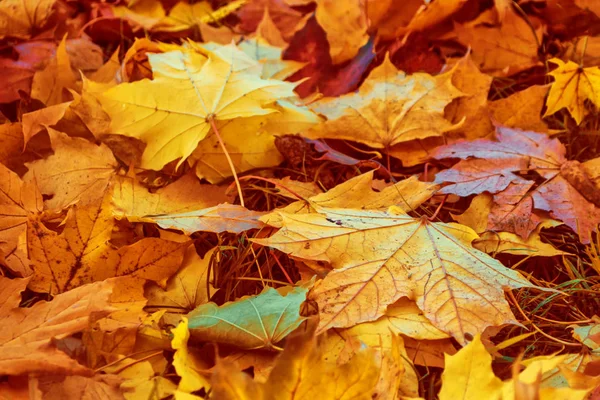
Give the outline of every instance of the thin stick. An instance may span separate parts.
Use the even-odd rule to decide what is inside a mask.
[[[206,119],[210,122],[213,132],[214,132],[225,155],[234,178],[240,200],[240,204],[245,208],[245,205],[241,187],[236,171],[231,158],[226,148],[222,138],[215,123],[213,115],[209,115]]]

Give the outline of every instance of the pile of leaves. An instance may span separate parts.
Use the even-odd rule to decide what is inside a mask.
[[[600,2],[594,0],[212,0],[0,0],[0,399],[556,399],[600,399],[600,367]]]

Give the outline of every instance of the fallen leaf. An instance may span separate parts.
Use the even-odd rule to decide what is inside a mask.
[[[19,308],[21,293],[27,287],[29,279],[10,279],[0,276],[0,307],[3,330],[0,336],[0,375],[17,375],[31,373],[50,373],[84,375],[91,375],[92,371],[80,364],[58,349],[52,340],[66,337],[85,329],[91,320],[108,314],[114,310],[108,300],[114,285],[112,281],[105,281],[83,286],[63,294],[56,295],[51,302],[38,302],[30,308]]]
[[[126,217],[135,220],[150,215],[185,213],[200,209],[209,208],[231,200],[225,193],[226,187],[203,184],[192,174],[188,173],[172,183],[155,191],[151,192],[139,182],[135,176],[116,177],[113,184],[112,205],[113,215],[120,217]]]
[[[207,378],[201,374],[201,370],[207,370],[208,366],[203,364],[200,359],[195,356],[188,347],[188,342],[190,335],[188,328],[188,321],[186,317],[182,317],[182,321],[172,332],[173,336],[172,347],[175,351],[173,358],[173,365],[181,379],[177,389],[187,393],[195,392],[201,389],[210,390],[210,384]]]
[[[147,307],[178,309],[183,310],[190,311],[208,302],[214,289],[208,282],[209,264],[216,248],[209,250],[202,259],[197,254],[194,246],[190,246],[186,251],[181,267],[176,274],[170,278],[165,289],[153,284],[147,286],[145,295],[148,300]]]
[[[63,231],[59,234],[45,227],[39,216],[28,220],[28,249],[34,275],[28,286],[33,290],[46,291],[52,293],[63,293],[84,284],[119,276],[133,276],[164,283],[180,266],[185,249],[190,243],[178,243],[155,238],[145,238],[131,245],[115,249],[109,243],[113,225],[108,196],[102,203],[83,207],[75,206],[68,212]]]
[[[300,306],[305,300],[307,288],[297,287],[284,296],[273,288],[267,287],[261,294],[240,299],[236,301],[227,303],[220,307],[213,303],[208,303],[200,306],[188,314],[190,334],[200,340],[224,343],[247,349],[272,348],[297,327],[306,318],[299,316]]]
[[[519,274],[502,266],[499,262],[469,246],[478,237],[469,227],[455,224],[432,223],[426,220],[386,212],[320,208],[317,213],[293,214],[277,211],[282,221],[282,228],[268,239],[253,239],[256,243],[276,248],[297,258],[330,262],[334,269],[312,289],[308,298],[318,303],[321,317],[319,331],[332,327],[347,327],[363,322],[375,320],[384,314],[387,307],[403,296],[416,300],[418,306],[435,327],[452,335],[461,343],[465,342],[465,335],[481,332],[488,326],[516,322],[503,297],[503,289],[533,286]]]
[[[19,235],[26,231],[26,226],[29,216],[39,213],[43,210],[42,196],[37,186],[35,181],[23,182],[15,173],[11,171],[2,164],[0,164],[0,241],[11,242],[15,242]]]
[[[31,97],[40,100],[47,106],[55,105],[63,102],[69,100],[65,94],[66,89],[77,89],[76,78],[71,69],[71,64],[69,56],[66,50],[66,38],[63,38],[58,47],[54,57],[43,70],[38,71],[34,74],[31,91]]]
[[[548,61],[559,66],[551,72],[547,73],[555,78],[550,89],[546,103],[547,109],[543,117],[551,115],[557,112],[562,108],[566,108],[575,120],[579,125],[589,112],[584,104],[587,99],[597,107],[600,107],[600,96],[597,92],[597,88],[600,84],[600,68],[596,67],[583,68],[571,60],[566,63],[556,57]]]
[[[5,0],[0,5],[0,39],[7,37],[21,38],[24,39],[30,38],[35,31],[43,26],[51,15],[55,0],[44,0],[40,1],[36,0],[21,1],[17,0]]]
[[[352,140],[367,144],[372,147],[388,149],[395,144],[439,135],[458,127],[443,117],[444,107],[454,99],[463,95],[451,84],[451,74],[443,74],[434,77],[424,73],[418,73],[408,76],[396,69],[387,57],[383,64],[372,71],[357,93],[349,94],[340,97],[320,100],[311,106],[314,111],[327,117],[327,121],[302,134],[310,139],[326,138]]]
[[[206,51],[206,58],[197,53],[178,51],[148,55],[154,75],[153,81],[144,80],[137,82],[120,84],[104,93],[101,98],[104,107],[111,117],[113,132],[139,138],[147,144],[142,160],[142,167],[159,170],[170,161],[180,158],[179,165],[192,153],[200,141],[206,137],[211,129],[209,120],[213,118],[224,136],[223,123],[236,118],[270,114],[275,111],[266,105],[282,97],[293,97],[293,85],[282,81],[264,80],[250,72],[256,69],[261,70],[260,65],[247,57],[241,62],[239,56],[242,52],[233,48],[227,48],[223,55],[228,51],[239,58],[226,60],[214,52]],[[171,98],[164,95],[171,92]]]
[[[439,394],[440,400],[447,400],[461,398],[477,398],[498,399],[502,398],[501,393],[503,384],[501,380],[495,376],[491,368],[492,358],[482,343],[478,333],[470,343],[453,356],[446,356],[445,361],[446,366],[442,375],[442,388]]]
[[[367,20],[364,11],[363,2],[359,0],[353,0],[347,1],[342,4],[332,0],[317,0],[317,6],[315,14],[316,20],[326,33],[329,44],[329,50],[331,58],[334,64],[338,64],[352,59],[358,52],[361,47],[366,44],[368,40],[367,29]]]
[[[54,150],[54,154],[45,159],[37,160],[27,164],[29,170],[24,177],[25,181],[36,181],[43,195],[53,196],[44,202],[49,209],[61,209],[75,203],[84,206],[95,203],[101,199],[105,192],[112,177],[118,168],[118,164],[110,150],[105,144],[98,146],[82,138],[72,138],[61,132],[49,128],[49,134]],[[61,179],[56,179],[58,174]]]
[[[507,11],[502,23],[491,27],[485,19],[477,20],[464,24],[455,24],[454,28],[460,42],[472,48],[472,57],[482,71],[494,75],[509,75],[539,64],[538,53],[538,45],[541,39],[543,26],[533,17],[528,17],[528,22],[514,11]]]
[[[497,230],[515,233],[526,239],[542,219],[534,214],[534,209],[547,211],[556,219],[563,222],[577,232],[584,243],[588,243],[591,232],[595,231],[600,220],[600,211],[590,199],[595,200],[597,190],[586,170],[576,162],[568,161],[565,156],[566,148],[556,139],[550,139],[547,135],[534,132],[498,127],[496,134],[496,140],[480,139],[473,141],[461,141],[450,145],[438,147],[432,155],[435,158],[461,158],[460,162],[450,169],[438,174],[437,183],[448,182],[455,183],[441,189],[441,193],[451,193],[464,196],[486,192],[493,193],[496,205],[490,212],[488,230]],[[514,173],[534,171],[546,179],[542,184],[534,186],[534,181],[524,179]],[[492,166],[484,169],[483,164]]]

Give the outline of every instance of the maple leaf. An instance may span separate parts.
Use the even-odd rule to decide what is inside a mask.
[[[454,99],[464,95],[451,84],[451,73],[439,75],[434,77],[424,73],[418,73],[408,76],[396,69],[387,56],[383,64],[373,70],[356,93],[344,95],[337,98],[327,98],[314,103],[311,108],[316,112],[326,116],[328,120],[302,134],[311,139],[321,138],[344,139],[358,141],[372,147],[389,149],[393,145],[407,141],[441,135],[457,126],[444,118],[444,107]]]
[[[241,58],[242,52],[231,48],[224,49],[223,54],[236,55],[228,60],[218,53],[205,50],[206,57],[192,51],[172,51],[161,54],[148,54],[155,79],[117,85],[103,94],[101,98],[104,107],[111,117],[113,132],[139,138],[147,144],[142,159],[142,167],[159,170],[168,162],[180,158],[179,165],[191,154],[201,140],[205,138],[211,129],[210,120],[214,119],[218,125],[224,121],[242,117],[268,114],[276,111],[266,106],[278,99],[294,96],[292,84],[274,80],[264,80],[248,71],[261,70],[259,64],[247,57]]]
[[[29,279],[10,279],[0,276],[0,318],[3,328],[0,338],[0,375],[17,375],[38,372],[91,375],[91,371],[78,363],[56,347],[51,340],[59,339],[84,330],[92,319],[108,314],[114,310],[109,299],[114,283],[108,280],[84,286],[56,296],[49,302],[38,302],[30,308],[19,308],[21,293],[27,287]]]
[[[579,125],[589,112],[585,105],[585,101],[588,100],[597,107],[600,107],[600,96],[599,92],[600,84],[600,68],[596,67],[583,68],[571,60],[566,63],[556,57],[548,61],[558,65],[558,67],[549,73],[555,80],[552,84],[546,101],[547,109],[544,117],[551,115],[557,112],[562,108],[566,108]]]
[[[244,172],[252,169],[273,167],[281,163],[283,159],[275,145],[276,135],[291,134],[303,131],[320,122],[320,118],[306,108],[298,106],[286,101],[278,101],[270,106],[274,112],[266,115],[224,121],[220,127],[221,137],[233,165],[237,171]],[[197,147],[189,158],[191,164],[196,163],[196,173],[199,178],[203,178],[212,183],[216,183],[232,175],[232,171],[228,163],[227,157],[219,145],[219,140],[215,133],[210,133]]]
[[[516,322],[503,297],[503,289],[533,286],[518,273],[506,268],[500,262],[469,246],[478,236],[470,228],[456,224],[432,223],[426,220],[386,212],[319,208],[316,213],[290,214],[278,210],[282,228],[270,238],[252,240],[260,244],[276,248],[297,258],[330,262],[334,269],[312,289],[309,298],[319,303],[320,319],[319,332],[331,327],[348,327],[360,322],[375,320],[384,314],[387,307],[403,296],[416,300],[418,306],[437,328],[452,335],[461,343],[465,342],[465,335],[483,331],[488,326]]]
[[[406,212],[413,211],[432,196],[437,189],[437,185],[425,182],[421,182],[414,176],[391,185],[381,188],[377,191],[372,189],[376,181],[373,179],[374,171],[370,171],[350,179],[326,192],[317,194],[307,199],[296,201],[280,210],[291,214],[310,212],[312,208],[317,210],[322,207],[329,208],[351,208],[371,210],[385,210],[391,205],[395,205]],[[279,226],[278,214],[271,213],[262,219],[271,226]]]
[[[296,287],[284,296],[273,288],[267,287],[261,294],[237,300],[219,307],[212,303],[208,303],[200,306],[188,314],[190,332],[192,336],[202,340],[226,343],[247,349],[260,348],[272,348],[299,325],[305,318],[299,315],[300,305],[305,301],[307,288]]]
[[[109,207],[109,199],[107,195],[105,200],[100,204],[83,207],[75,206],[68,212],[63,231],[59,234],[45,227],[39,217],[29,219],[27,234],[28,249],[34,275],[28,286],[34,290],[47,291],[51,293],[64,292],[84,284],[118,276],[135,276],[164,283],[180,266],[185,248],[189,246],[188,242],[180,243],[154,238],[145,238],[131,245],[115,249],[109,243],[114,222]]]
[[[15,173],[11,171],[2,164],[0,164],[0,242],[4,241],[13,242],[21,233],[25,232],[27,221],[30,215],[41,212],[43,209],[42,196],[38,189],[35,181],[31,182],[23,182]]]
[[[572,228],[578,234],[584,243],[588,243],[591,232],[596,230],[600,219],[600,211],[591,200],[596,190],[585,172],[577,162],[568,162],[565,156],[566,148],[556,139],[550,139],[547,135],[534,132],[498,127],[496,134],[496,141],[485,139],[458,142],[450,145],[438,147],[432,154],[432,158],[459,158],[463,160],[450,169],[442,172],[436,178],[437,183],[450,182],[451,184],[441,189],[440,193],[452,193],[462,196],[487,192],[495,194],[494,199],[497,207],[491,211],[487,228],[513,232],[526,239],[542,219],[534,214],[534,209],[546,211]],[[520,177],[514,173],[527,171],[535,171],[545,179],[541,185],[534,187],[534,182]]]
[[[61,132],[48,128],[49,136],[55,151],[53,155],[41,160],[37,160],[27,164],[29,170],[24,176],[24,181],[36,181],[42,194],[52,197],[44,202],[49,209],[61,209],[75,203],[83,206],[96,203],[104,194],[112,177],[118,168],[118,164],[109,148],[105,144],[96,145],[82,138],[72,138]]]

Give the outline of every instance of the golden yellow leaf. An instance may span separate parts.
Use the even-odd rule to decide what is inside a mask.
[[[121,368],[118,375],[126,381],[121,384],[122,391],[126,400],[153,399],[164,399],[172,395],[176,390],[176,385],[165,377],[156,375],[149,361],[141,361],[133,360],[125,369]]]
[[[66,35],[58,46],[55,55],[44,69],[36,72],[33,79],[31,93],[31,97],[40,100],[47,106],[56,105],[70,99],[65,96],[65,89],[77,89],[77,80],[71,68],[71,64],[69,56],[66,49]]]
[[[534,286],[516,272],[506,268],[498,261],[471,247],[470,243],[479,237],[468,227],[456,224],[431,223],[426,219],[394,214],[389,212],[320,208],[315,213],[293,214],[277,211],[283,227],[269,239],[253,239],[258,243],[279,249],[297,258],[329,262],[335,269],[312,288],[309,298],[319,303],[320,317],[319,332],[331,327],[347,327],[363,322],[375,320],[384,314],[387,307],[403,296],[413,299],[435,327],[454,336],[460,343],[466,343],[465,335],[480,333],[488,326],[516,323],[504,297],[503,289]]]
[[[110,180],[118,168],[118,164],[109,148],[103,144],[98,146],[82,138],[72,138],[61,132],[49,128],[48,132],[55,151],[53,155],[41,160],[37,160],[28,164],[29,170],[24,177],[25,181],[36,181],[43,195],[53,196],[44,202],[49,209],[61,209],[75,203],[84,206],[96,203],[102,198],[108,186]]]
[[[265,79],[285,79],[292,75],[304,67],[305,63],[291,60],[282,60],[283,49],[272,46],[259,37],[255,39],[248,39],[244,40],[238,44],[239,48],[250,57],[254,59],[263,65],[263,69],[261,77]]]
[[[211,380],[214,399],[231,400],[265,400],[268,398],[265,394],[262,386],[258,385],[249,375],[241,371],[234,362],[226,360],[217,360]]]
[[[454,99],[463,95],[451,82],[451,73],[432,76],[425,73],[416,73],[409,76],[397,70],[387,57],[383,64],[373,70],[357,92],[334,98],[328,98],[315,102],[311,107],[314,111],[327,117],[327,121],[316,126],[302,135],[311,138],[322,138],[343,139],[357,141],[376,148],[388,148],[396,144],[416,139],[423,139],[434,136],[438,136],[459,126],[444,118],[444,108]]]
[[[278,99],[294,96],[293,84],[275,80],[264,80],[254,74],[262,69],[259,64],[247,57],[242,58],[243,53],[231,45],[218,52],[205,51],[206,58],[195,52],[178,50],[165,53],[148,55],[155,79],[121,84],[110,89],[102,95],[101,100],[104,107],[111,117],[113,132],[139,138],[147,144],[142,160],[142,167],[159,170],[170,161],[180,158],[178,166],[192,153],[200,141],[206,137],[211,129],[210,119],[214,119],[223,136],[227,129],[222,123],[237,118],[264,115],[277,111],[268,105]]]
[[[52,13],[53,6],[56,0],[29,0],[25,1],[19,0],[3,0],[0,4],[0,39],[7,37],[12,37],[25,39],[29,38],[34,31],[44,25]]]
[[[548,127],[543,121],[541,117],[541,112],[545,102],[546,95],[548,92],[548,85],[534,85],[526,89],[513,94],[505,98],[490,102],[488,106],[493,119],[504,126],[525,130],[529,130],[544,133],[548,132]]]
[[[188,341],[190,336],[188,328],[188,321],[184,316],[181,323],[172,331],[173,336],[172,347],[175,351],[173,358],[173,365],[181,379],[177,389],[189,393],[202,389],[209,390],[210,386],[208,379],[201,374],[201,371],[207,371],[209,367],[193,354],[188,347]]]
[[[558,65],[558,67],[549,73],[555,80],[552,84],[548,97],[546,101],[547,109],[543,117],[551,115],[565,107],[579,125],[589,112],[586,108],[585,101],[588,100],[597,107],[600,107],[600,70],[597,66],[585,68],[581,67],[573,61],[564,62],[556,57],[548,61]]]
[[[377,387],[382,368],[380,356],[375,350],[367,348],[359,349],[347,363],[338,366],[334,361],[328,361],[323,358],[323,343],[313,336],[313,330],[301,328],[288,338],[285,349],[280,355],[266,382],[262,384],[250,380],[249,376],[239,372],[232,363],[218,363],[211,383],[215,391],[215,398],[228,400],[233,399],[239,400],[244,399],[269,400],[274,399],[288,400],[316,399],[337,399],[341,400],[378,398]]]
[[[161,2],[157,0],[140,0],[129,6],[113,6],[112,11],[115,16],[126,19],[134,25],[142,28],[146,30],[151,30],[165,18],[166,14],[163,6]]]
[[[29,255],[32,261],[33,277],[29,284],[30,289],[54,293],[62,293],[84,284],[119,276],[133,276],[164,283],[180,266],[185,249],[190,243],[178,243],[155,238],[145,238],[131,245],[115,249],[109,243],[113,225],[108,196],[102,203],[83,207],[75,206],[69,210],[62,233],[58,234],[44,226],[40,217],[31,217],[27,224],[28,228],[27,233]]]
[[[374,171],[370,171],[350,179],[326,192],[318,194],[309,198],[292,203],[281,210],[287,213],[294,214],[310,212],[312,208],[320,207],[335,208],[350,208],[372,210],[386,210],[390,205],[394,205],[406,212],[413,211],[430,198],[439,187],[435,184],[421,181],[414,175],[395,184],[387,186],[377,191],[374,190]],[[271,213],[264,217],[263,221],[273,226],[279,226],[278,213]]]
[[[236,171],[243,172],[257,168],[264,168],[276,166],[284,160],[274,144],[276,135],[290,134],[303,131],[321,120],[313,113],[305,107],[298,106],[286,101],[279,101],[270,105],[272,114],[245,118],[240,118],[222,122],[219,129]],[[203,178],[212,183],[216,183],[232,175],[231,169],[214,133],[210,133],[196,148],[189,159],[190,164],[196,163],[196,173],[199,178]]]
[[[478,333],[470,343],[453,356],[446,356],[445,361],[446,366],[442,375],[442,386],[439,396],[440,400],[471,399],[501,399],[503,383],[500,379],[495,376],[491,368],[492,358],[482,343]]]
[[[23,130],[24,144],[25,146],[34,135],[45,129],[45,126],[51,126],[56,124],[61,119],[62,119],[71,102],[66,102],[57,104],[31,112],[27,113],[22,116]]]
[[[231,200],[230,196],[225,194],[226,187],[221,186],[202,184],[192,173],[188,173],[172,183],[155,191],[151,192],[139,182],[135,176],[119,176],[113,181],[112,208],[113,216],[130,218],[133,222],[145,216],[153,215],[182,213],[211,207]]]

